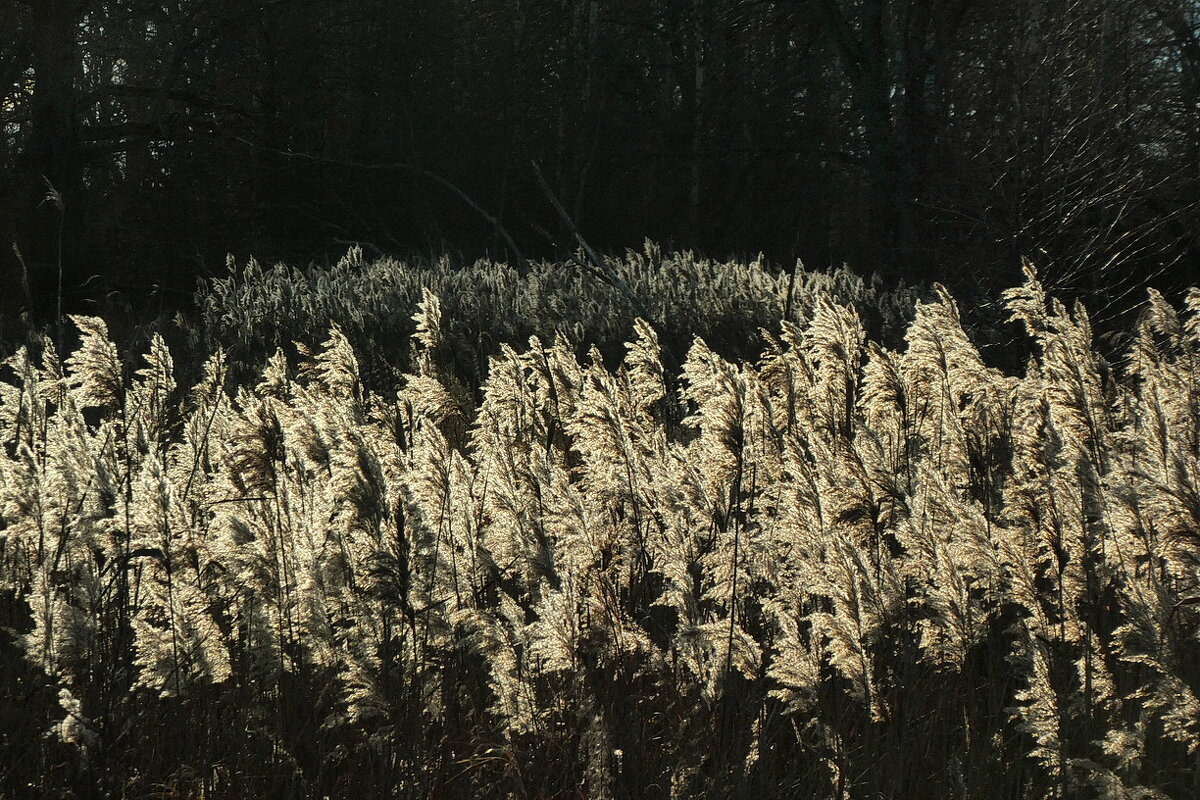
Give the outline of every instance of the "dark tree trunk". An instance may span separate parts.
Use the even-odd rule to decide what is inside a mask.
[[[61,262],[63,289],[68,292],[83,281],[82,244],[85,222],[83,164],[79,133],[78,90],[83,74],[78,34],[83,5],[79,0],[41,0],[32,4],[31,33],[34,92],[31,111],[31,134],[25,160],[28,210],[31,216],[25,253],[35,303],[47,312],[53,310],[58,289],[58,271]]]
[[[912,167],[906,160],[911,156],[893,124],[892,78],[885,27],[886,0],[865,0],[858,12],[858,25],[854,24],[841,5],[833,0],[822,0],[819,7],[841,57],[861,117],[867,176],[874,194],[873,212],[875,228],[884,239],[892,270],[911,280],[913,276],[910,262],[915,236],[911,198],[906,190],[911,182],[907,177]]]

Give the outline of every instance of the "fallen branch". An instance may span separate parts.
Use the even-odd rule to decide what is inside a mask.
[[[679,362],[661,326],[646,306],[623,278],[602,259],[583,237],[579,230],[546,181],[538,164],[534,160],[531,165],[541,188],[589,262],[592,271],[598,278],[612,286],[626,296],[637,314],[647,322],[660,335],[660,347],[677,363]]]
[[[493,227],[515,259],[517,268],[524,271],[527,263],[515,242],[497,217],[493,216],[477,203],[459,187],[439,174],[405,162],[368,163],[322,157],[260,145],[235,135],[234,139],[249,147],[282,156],[317,163],[371,171],[389,170],[406,172],[424,177],[436,183],[457,197]]]

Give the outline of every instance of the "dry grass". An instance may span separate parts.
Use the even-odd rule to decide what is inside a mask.
[[[434,294],[422,295],[404,388],[384,397],[365,387],[351,342],[339,327],[296,365],[277,353],[254,385],[230,386],[221,354],[209,360],[199,384],[181,393],[167,348],[157,341],[136,371],[124,366],[100,319],[78,318],[83,344],[61,364],[51,344],[14,356],[0,391],[0,609],[4,622],[0,796],[405,797],[1193,798],[1200,795],[1200,296],[1193,290],[1183,317],[1154,294],[1119,368],[1097,355],[1085,313],[1048,299],[1033,274],[1006,299],[1038,353],[1019,377],[988,367],[962,328],[955,302],[945,291],[919,309],[898,352],[868,341],[856,310],[817,294],[800,324],[784,323],[755,363],[729,363],[697,339],[677,379],[663,368],[656,332],[639,322],[620,369],[536,338],[493,357],[478,407],[448,374],[447,330]]]

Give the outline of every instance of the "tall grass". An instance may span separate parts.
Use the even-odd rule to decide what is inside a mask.
[[[140,364],[126,365],[97,318],[76,318],[82,345],[62,361],[51,342],[12,357],[0,389],[0,569],[4,621],[1,792],[4,796],[405,797],[1193,798],[1200,793],[1200,292],[1190,294],[1182,315],[1153,293],[1123,363],[1108,364],[1095,349],[1086,311],[1053,301],[1032,274],[1005,299],[1037,353],[1020,376],[989,368],[962,327],[957,303],[944,290],[918,307],[899,350],[870,339],[856,310],[816,291],[800,322],[783,321],[754,362],[729,362],[698,338],[673,376],[653,327],[635,322],[622,364],[612,369],[597,351],[581,359],[566,338],[506,345],[491,359],[478,404],[454,379],[454,325],[434,292],[421,294],[402,389],[382,395],[365,382],[349,334],[337,325],[296,361],[277,351],[253,383],[232,386],[225,355],[213,355],[194,388],[180,390],[168,348],[156,339]]]
[[[410,367],[408,342],[415,329],[411,315],[425,288],[436,292],[443,305],[444,369],[465,385],[476,386],[487,376],[488,360],[504,344],[525,343],[533,334],[548,342],[561,332],[579,347],[596,346],[611,363],[619,361],[636,314],[627,296],[581,263],[533,262],[521,269],[499,262],[454,263],[448,257],[429,262],[366,258],[355,248],[334,265],[302,267],[231,263],[227,277],[210,280],[196,295],[197,314],[187,325],[189,351],[206,355],[219,347],[225,348],[235,371],[248,362],[257,370],[277,347],[291,348],[292,342],[321,342],[331,322],[338,325],[358,352],[363,377],[370,385],[389,386]],[[797,268],[781,272],[760,260],[719,262],[684,253],[666,253],[648,242],[642,251],[608,259],[608,267],[639,296],[664,337],[663,347],[681,355],[697,334],[728,358],[754,358],[759,347],[758,328],[774,328],[782,317],[799,318],[807,314],[818,296],[828,295],[867,314],[874,330],[901,336],[918,292],[906,287],[886,287],[879,277],[866,280],[845,269],[825,273]]]

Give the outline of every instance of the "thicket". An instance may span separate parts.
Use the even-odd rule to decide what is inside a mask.
[[[946,291],[919,305],[897,349],[870,339],[856,310],[817,291],[797,321],[774,326],[756,360],[732,363],[697,338],[676,377],[664,368],[658,333],[637,320],[621,364],[578,355],[565,338],[504,347],[491,359],[478,404],[447,377],[460,348],[447,289],[421,296],[403,388],[391,393],[366,387],[347,329],[334,327],[298,362],[277,351],[254,382],[232,385],[225,354],[211,356],[197,385],[182,391],[167,346],[157,337],[136,369],[127,369],[100,319],[76,317],[82,344],[64,359],[49,342],[11,357],[0,390],[0,561],[4,629],[0,710],[3,796],[437,797],[1186,798],[1200,796],[1200,290],[1189,293],[1182,316],[1154,292],[1118,364],[1098,355],[1086,311],[1051,300],[1031,272],[1005,299],[1036,353],[1020,375],[986,365]]]

